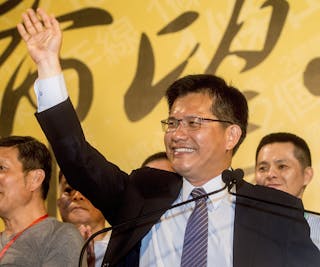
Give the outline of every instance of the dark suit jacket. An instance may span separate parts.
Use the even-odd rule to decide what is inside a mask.
[[[138,266],[141,240],[162,215],[172,204],[178,196],[182,186],[182,177],[178,174],[150,168],[143,168],[135,170],[129,175],[107,160],[86,141],[74,109],[69,99],[62,103],[36,115],[37,118],[53,149],[58,163],[70,185],[84,194],[104,215],[114,228],[104,261],[105,266]],[[237,193],[245,197],[237,196],[235,212],[234,232],[233,259],[235,267],[279,267],[286,266],[291,267],[320,266],[320,254],[309,237],[309,227],[303,216],[303,206],[300,200],[290,195],[277,190],[252,185],[243,181],[237,185]],[[293,209],[286,208],[261,201],[258,199],[285,204],[294,207]]]

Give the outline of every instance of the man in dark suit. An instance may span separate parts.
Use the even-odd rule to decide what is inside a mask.
[[[104,215],[114,227],[105,257],[103,266],[179,266],[181,261],[181,266],[263,266],[319,266],[320,262],[319,252],[309,238],[309,228],[303,217],[303,206],[299,199],[279,191],[249,184],[243,181],[237,183],[237,188],[230,189],[245,197],[235,197],[227,192],[221,177],[223,170],[230,169],[233,156],[246,135],[248,111],[246,99],[239,90],[226,84],[224,80],[212,75],[190,75],[178,80],[169,87],[166,94],[169,106],[169,117],[161,121],[165,134],[164,138],[167,154],[176,173],[150,168],[137,169],[129,175],[107,160],[86,141],[78,119],[66,91],[59,61],[59,52],[62,40],[58,22],[39,8],[37,17],[32,9],[23,14],[23,24],[18,24],[18,29],[28,48],[30,55],[37,64],[39,79],[35,86],[38,102],[37,118],[53,149],[58,162],[70,185],[84,194]],[[190,198],[195,188],[207,193],[217,191],[205,199],[201,209],[205,212],[206,224],[197,225],[186,232],[195,204],[190,203],[171,209],[172,205],[180,203]],[[191,253],[195,249],[199,240],[204,237],[208,238],[199,252],[195,253],[184,263],[185,243],[192,243]],[[294,208],[292,209],[260,201],[256,198],[285,204]],[[196,235],[197,228],[205,229],[207,235]],[[189,264],[197,261],[200,255],[205,257],[200,264]],[[189,239],[190,232],[197,236]],[[195,210],[200,209],[197,203]]]

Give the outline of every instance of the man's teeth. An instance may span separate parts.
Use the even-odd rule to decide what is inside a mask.
[[[175,148],[174,151],[177,152],[192,152],[195,150],[191,148]]]

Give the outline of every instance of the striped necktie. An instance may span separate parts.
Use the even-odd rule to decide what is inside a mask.
[[[208,236],[208,213],[206,201],[207,197],[203,197],[195,201],[195,207],[193,211],[188,220],[185,233],[184,240],[181,262],[181,267],[203,267],[207,266],[207,258]],[[202,188],[195,188],[191,193],[193,198],[206,194],[205,190]]]

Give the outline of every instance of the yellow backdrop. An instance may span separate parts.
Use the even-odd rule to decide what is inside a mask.
[[[245,93],[249,103],[250,115],[249,134],[234,159],[233,167],[245,168],[247,181],[252,181],[255,149],[261,137],[273,131],[288,131],[302,136],[310,144],[315,172],[314,179],[306,191],[303,199],[307,209],[320,211],[319,177],[320,163],[319,115],[320,45],[319,22],[320,2],[316,0],[269,1],[257,0],[169,0],[139,0],[135,1],[119,0],[100,0],[26,1],[0,1],[0,75],[1,79],[0,90],[1,103],[0,124],[0,134],[32,135],[47,142],[34,117],[35,101],[32,85],[36,77],[35,68],[15,28],[26,8],[39,6],[56,15],[64,32],[64,39],[61,56],[67,85],[82,122],[87,139],[109,159],[128,172],[138,167],[148,155],[164,149],[160,120],[167,116],[167,108],[163,95],[167,85],[181,75],[197,73],[214,73],[223,77]],[[50,192],[49,203],[50,213],[55,215],[56,182],[54,181]]]

